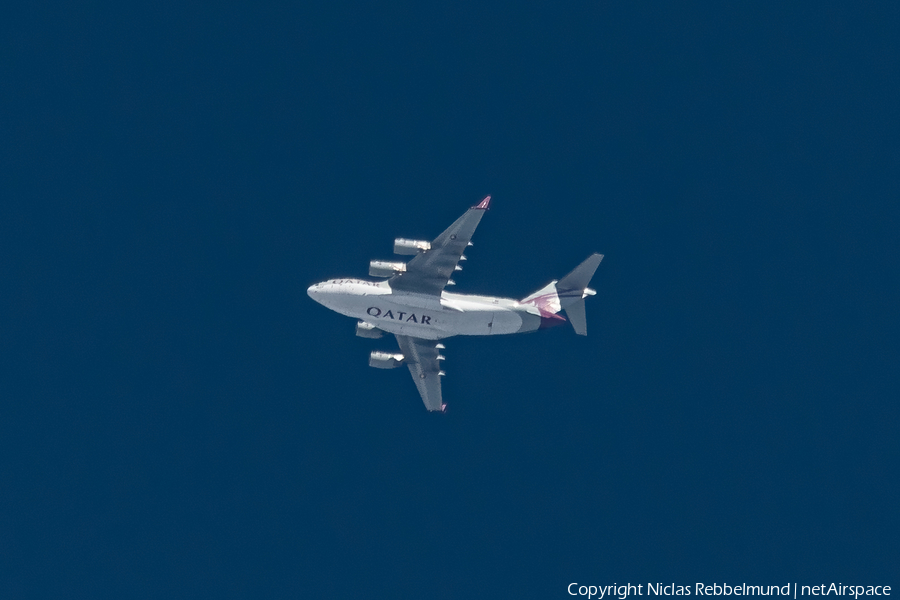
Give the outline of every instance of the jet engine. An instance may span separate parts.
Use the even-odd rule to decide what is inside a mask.
[[[374,351],[370,353],[369,366],[371,367],[385,369],[392,369],[401,366],[404,359],[404,355],[399,353],[393,353]]]
[[[364,321],[358,321],[356,325],[356,336],[365,338],[378,339],[382,337],[383,333],[382,331],[373,325]]]
[[[426,241],[413,240],[401,238],[394,239],[394,253],[400,255],[415,255],[421,252],[427,251],[431,249],[431,245],[430,242]]]
[[[402,262],[393,262],[372,260],[374,261],[370,261],[369,270],[369,275],[375,277],[391,277],[397,273],[406,272],[406,263]]]

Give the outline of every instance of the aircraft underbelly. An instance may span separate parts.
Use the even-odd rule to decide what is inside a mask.
[[[521,329],[523,322],[522,316],[515,311],[509,310],[500,310],[493,312],[493,320],[491,330],[491,334],[498,335],[518,333]]]
[[[340,306],[334,307],[337,312],[363,320],[387,332],[426,339],[440,339],[457,335],[479,336],[517,333],[521,330],[523,322],[522,317],[514,311],[501,307],[492,307],[477,305],[471,305],[459,310],[442,307],[435,302],[434,307],[424,308],[420,299],[415,300],[413,306],[402,301],[403,297],[399,298],[387,296],[357,296],[344,298]]]
[[[456,334],[447,332],[433,327],[412,325],[399,323],[388,323],[381,321],[373,323],[379,328],[389,333],[431,340],[437,340],[451,337]]]

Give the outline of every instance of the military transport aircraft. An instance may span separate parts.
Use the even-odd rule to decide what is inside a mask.
[[[457,263],[467,260],[463,253],[471,244],[470,240],[492,198],[488,196],[458,219],[432,242],[399,238],[394,241],[394,254],[415,256],[407,262],[370,261],[369,275],[383,280],[334,279],[314,284],[308,288],[308,294],[315,301],[338,313],[357,319],[356,336],[379,339],[385,331],[394,334],[401,352],[371,351],[369,365],[378,368],[394,368],[406,363],[428,411],[445,411],[446,407],[442,400],[440,377],[444,375],[439,363],[445,359],[439,352],[445,347],[438,341],[457,335],[493,335],[529,332],[562,324],[567,320],[558,313],[564,309],[577,334],[586,335],[584,298],[597,292],[587,287],[604,255],[594,253],[562,279],[553,281],[522,300],[446,292],[444,286],[455,285],[450,275],[463,269]]]

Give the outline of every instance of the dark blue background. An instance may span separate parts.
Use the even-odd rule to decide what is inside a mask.
[[[0,31],[0,594],[4,598],[330,597],[387,598],[567,598],[567,583],[899,583],[900,251],[900,11],[896,3],[623,3],[596,1],[556,3],[208,3],[58,3],[7,10]],[[393,237],[432,238],[488,192],[495,200],[476,235],[456,291],[523,297],[596,251],[605,253],[588,307],[589,338],[563,328],[528,336],[447,340],[446,416],[427,414],[405,369],[387,372],[367,368],[367,353],[396,346],[353,337],[353,322],[311,302],[304,290],[316,280],[365,274],[368,259],[389,257]]]

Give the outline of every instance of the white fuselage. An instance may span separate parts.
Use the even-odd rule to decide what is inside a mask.
[[[529,332],[564,322],[560,317],[547,318],[533,305],[520,303],[513,299],[442,292],[441,297],[392,290],[386,281],[375,282],[349,278],[328,280],[309,287],[308,294],[315,301],[338,313],[364,321],[386,332],[425,339],[437,340],[458,335],[496,335]]]

